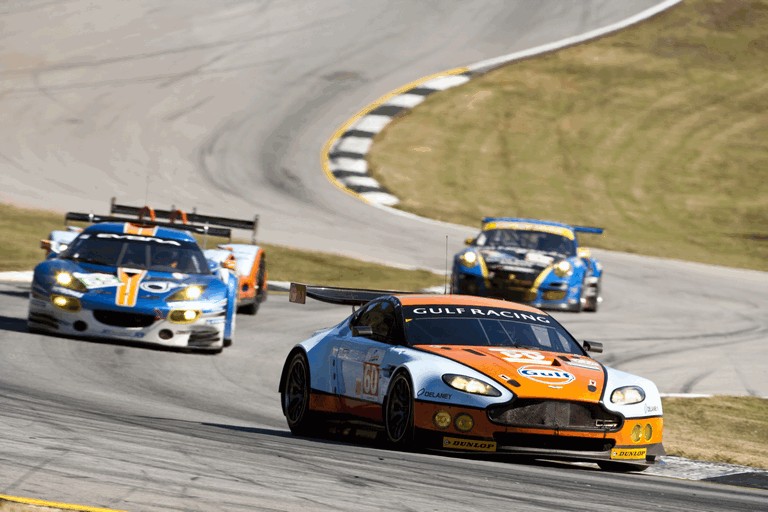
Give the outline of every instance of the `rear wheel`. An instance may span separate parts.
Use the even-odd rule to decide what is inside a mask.
[[[400,372],[391,381],[387,395],[384,414],[385,429],[388,442],[397,447],[407,448],[412,445],[414,437],[414,405],[412,387],[409,377],[405,372]]]
[[[309,435],[312,431],[313,415],[309,407],[310,397],[310,374],[308,361],[303,353],[297,352],[291,358],[288,367],[284,387],[281,393],[281,400],[282,408],[291,432],[296,435]]]

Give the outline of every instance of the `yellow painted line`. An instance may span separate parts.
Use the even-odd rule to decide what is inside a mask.
[[[340,139],[342,134],[361,118],[388,101],[392,98],[418,86],[426,82],[439,77],[457,75],[463,73],[468,72],[470,68],[460,67],[437,73],[418,79],[394,90],[386,94],[365,107],[339,127],[328,140],[323,147],[321,153],[321,162],[323,170],[328,180],[338,188],[364,202],[369,203],[366,199],[356,192],[348,188],[338,181],[331,171],[329,153],[330,149],[337,140]]]
[[[55,508],[65,510],[70,510],[86,512],[127,512],[119,510],[86,506],[80,505],[46,501],[38,499],[4,495],[0,494],[0,500],[2,500],[41,507]]]

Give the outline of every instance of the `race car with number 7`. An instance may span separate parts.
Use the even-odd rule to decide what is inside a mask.
[[[337,325],[320,331],[294,347],[287,356],[279,385],[282,408],[290,430],[297,435],[319,435],[329,431],[364,430],[395,447],[472,452],[501,452],[567,460],[596,462],[601,468],[614,471],[640,471],[657,462],[664,453],[662,442],[663,417],[660,395],[652,381],[605,366],[587,354],[603,351],[600,342],[578,342],[562,325],[544,311],[526,305],[475,296],[418,294],[310,286],[292,283],[290,301],[304,303],[307,298],[360,307]]]

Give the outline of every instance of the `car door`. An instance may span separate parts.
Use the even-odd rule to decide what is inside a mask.
[[[390,351],[403,338],[398,327],[396,302],[388,298],[374,300],[362,308],[350,321],[350,336],[343,341],[338,353],[337,366],[338,389],[343,409],[352,415],[379,421],[381,416],[381,405],[386,389],[381,377],[386,376],[386,369],[382,367]],[[370,333],[354,335],[355,328],[370,327]]]

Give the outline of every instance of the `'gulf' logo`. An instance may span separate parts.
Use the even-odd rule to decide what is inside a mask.
[[[552,385],[565,385],[575,380],[575,376],[567,371],[541,366],[525,366],[518,369],[520,375],[536,382]]]
[[[135,306],[141,282],[147,273],[147,271],[131,270],[119,268],[117,273],[119,282],[116,292],[116,305],[126,307],[131,307]]]

